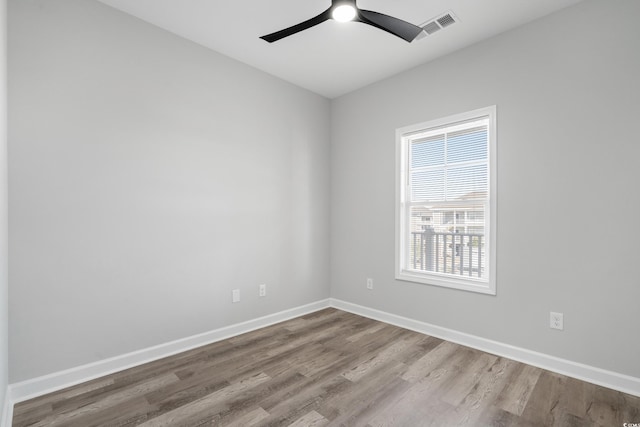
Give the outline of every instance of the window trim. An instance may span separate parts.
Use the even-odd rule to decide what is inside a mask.
[[[497,147],[496,105],[467,112],[453,115],[396,129],[396,181],[395,256],[395,276],[397,280],[413,282],[492,295],[496,295],[497,261],[496,257],[497,223]],[[485,266],[487,273],[487,280],[482,280],[466,277],[459,277],[447,274],[432,272],[417,272],[403,268],[403,261],[408,256],[405,243],[406,235],[403,228],[403,215],[405,224],[410,224],[409,212],[406,201],[408,162],[408,148],[407,137],[412,134],[433,130],[437,128],[447,128],[461,122],[465,122],[488,117],[489,124],[488,155],[489,215],[485,220],[489,230],[485,235],[486,242],[485,251],[489,258]]]

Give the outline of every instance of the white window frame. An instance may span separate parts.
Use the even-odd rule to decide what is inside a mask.
[[[396,130],[396,251],[395,267],[396,279],[487,294],[496,295],[496,276],[497,194],[497,148],[496,105],[479,109],[401,128]],[[474,278],[449,274],[411,270],[405,267],[409,256],[407,243],[408,235],[407,229],[410,225],[409,210],[407,206],[408,196],[409,146],[412,135],[427,132],[434,129],[451,127],[463,122],[467,122],[484,118],[488,118],[488,210],[485,214],[485,251],[486,261],[484,278]]]

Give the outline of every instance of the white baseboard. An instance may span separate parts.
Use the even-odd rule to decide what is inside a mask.
[[[574,378],[640,397],[640,378],[630,376],[563,359],[526,349],[483,338],[419,321],[332,298],[330,302],[332,307],[411,330],[504,357]]]
[[[133,352],[32,379],[10,385],[7,397],[11,407],[16,403],[49,393],[149,362],[229,338],[287,320],[307,314],[329,307],[329,299],[326,299],[233,325]]]
[[[327,299],[193,336],[85,365],[9,385],[5,399],[0,427],[10,427],[12,418],[13,404],[149,362],[258,329],[329,307],[335,308],[436,337],[565,375],[633,395],[640,396],[640,378],[632,377],[498,342],[389,313],[336,299]]]
[[[13,415],[13,402],[11,396],[11,389],[8,385],[5,395],[4,402],[2,402],[2,412],[0,415],[0,427],[11,427],[12,423]]]

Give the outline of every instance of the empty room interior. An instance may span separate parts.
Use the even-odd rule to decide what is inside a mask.
[[[640,118],[640,2],[636,0],[401,0],[284,0],[233,2],[207,0],[2,0],[0,192],[0,426],[292,426],[512,426],[640,426],[640,167],[640,140],[632,125]]]

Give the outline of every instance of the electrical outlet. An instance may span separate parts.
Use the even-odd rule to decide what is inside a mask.
[[[367,289],[372,290],[373,288],[373,280],[372,278],[368,278],[367,277],[366,284]]]
[[[236,289],[232,291],[232,302],[235,303],[240,302],[240,290],[238,289]]]
[[[259,287],[259,296],[262,297],[266,296],[266,284],[260,284]]]
[[[554,329],[563,330],[563,313],[551,312],[550,313],[550,328]]]

